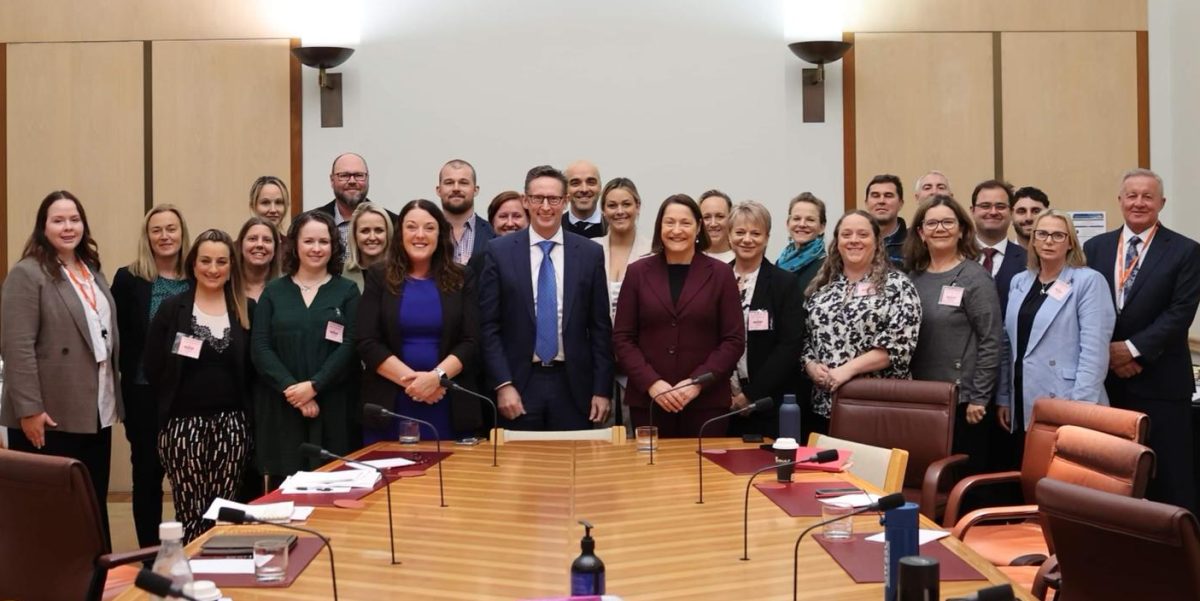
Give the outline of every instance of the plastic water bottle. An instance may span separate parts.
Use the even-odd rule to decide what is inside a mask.
[[[794,394],[785,394],[779,409],[779,438],[791,438],[801,442],[801,412]]]
[[[164,522],[160,524],[159,531],[161,545],[152,567],[154,573],[170,578],[176,586],[180,587],[193,581],[193,577],[183,545],[183,525],[178,522]],[[161,597],[151,596],[152,601],[165,601]]]

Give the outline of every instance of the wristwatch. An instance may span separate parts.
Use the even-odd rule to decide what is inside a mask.
[[[433,369],[434,373],[438,374],[439,380],[447,377],[446,371],[439,366]]]

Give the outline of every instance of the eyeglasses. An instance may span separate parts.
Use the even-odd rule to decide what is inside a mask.
[[[544,204],[547,204],[552,207],[559,207],[564,203],[565,197],[560,196],[527,195],[525,198],[534,206],[540,206]]]
[[[994,210],[999,212],[1003,212],[1009,210],[1010,206],[1006,203],[981,203],[974,206],[976,208],[984,212],[990,212]]]
[[[368,174],[364,172],[338,172],[334,174],[338,182],[346,182],[351,180],[364,181],[368,178]]]
[[[958,220],[954,218],[947,218],[939,220],[931,219],[922,222],[922,227],[928,231],[935,231],[940,227],[948,231],[955,229],[958,225]]]
[[[1033,233],[1034,238],[1039,241],[1045,241],[1048,239],[1058,243],[1064,242],[1068,240],[1068,233],[1060,231],[1051,232],[1044,230],[1035,230]]]

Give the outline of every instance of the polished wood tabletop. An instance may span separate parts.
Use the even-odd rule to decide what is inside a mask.
[[[791,599],[792,553],[796,536],[818,518],[792,518],[757,491],[750,491],[749,561],[741,561],[743,500],[748,476],[736,476],[704,460],[704,504],[697,504],[697,461],[695,440],[664,440],[653,465],[633,445],[591,441],[517,442],[500,446],[499,467],[492,467],[492,450],[487,444],[474,447],[450,446],[454,453],[444,464],[446,507],[439,506],[436,468],[421,477],[400,479],[392,484],[398,565],[390,565],[385,491],[379,490],[365,498],[365,509],[317,508],[305,524],[333,539],[340,600],[406,599],[480,601],[566,596],[570,562],[578,555],[583,529],[576,521],[584,518],[595,525],[596,553],[606,564],[607,591],[629,601]],[[800,599],[880,601],[883,584],[856,584],[809,535],[800,545],[799,582]],[[290,588],[232,588],[222,591],[236,601],[332,599],[327,552],[322,551]],[[1006,582],[1006,577],[956,539],[940,540],[995,583]],[[941,583],[942,598],[961,596],[990,584],[983,581]],[[877,514],[856,517],[855,532],[881,531]],[[796,480],[845,479],[863,487],[850,475],[797,472]],[[270,526],[219,526],[208,533],[274,531]],[[734,438],[705,441],[705,448],[740,448],[749,446]],[[412,448],[393,443],[381,443],[363,450]],[[120,600],[145,599],[144,593],[129,591]],[[774,474],[768,471],[755,481],[769,482]],[[432,443],[421,443],[422,450],[433,450]]]

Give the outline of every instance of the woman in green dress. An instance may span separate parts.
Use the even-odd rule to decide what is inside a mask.
[[[353,328],[359,296],[357,285],[341,276],[344,249],[332,217],[317,211],[309,211],[296,218],[289,228],[284,267],[285,276],[267,284],[257,304],[252,330],[252,358],[259,375],[255,404],[255,440],[257,461],[262,472],[275,480],[300,470],[316,467],[315,461],[301,457],[298,446],[307,441],[341,455],[350,451],[351,406],[358,361],[354,351]]]

